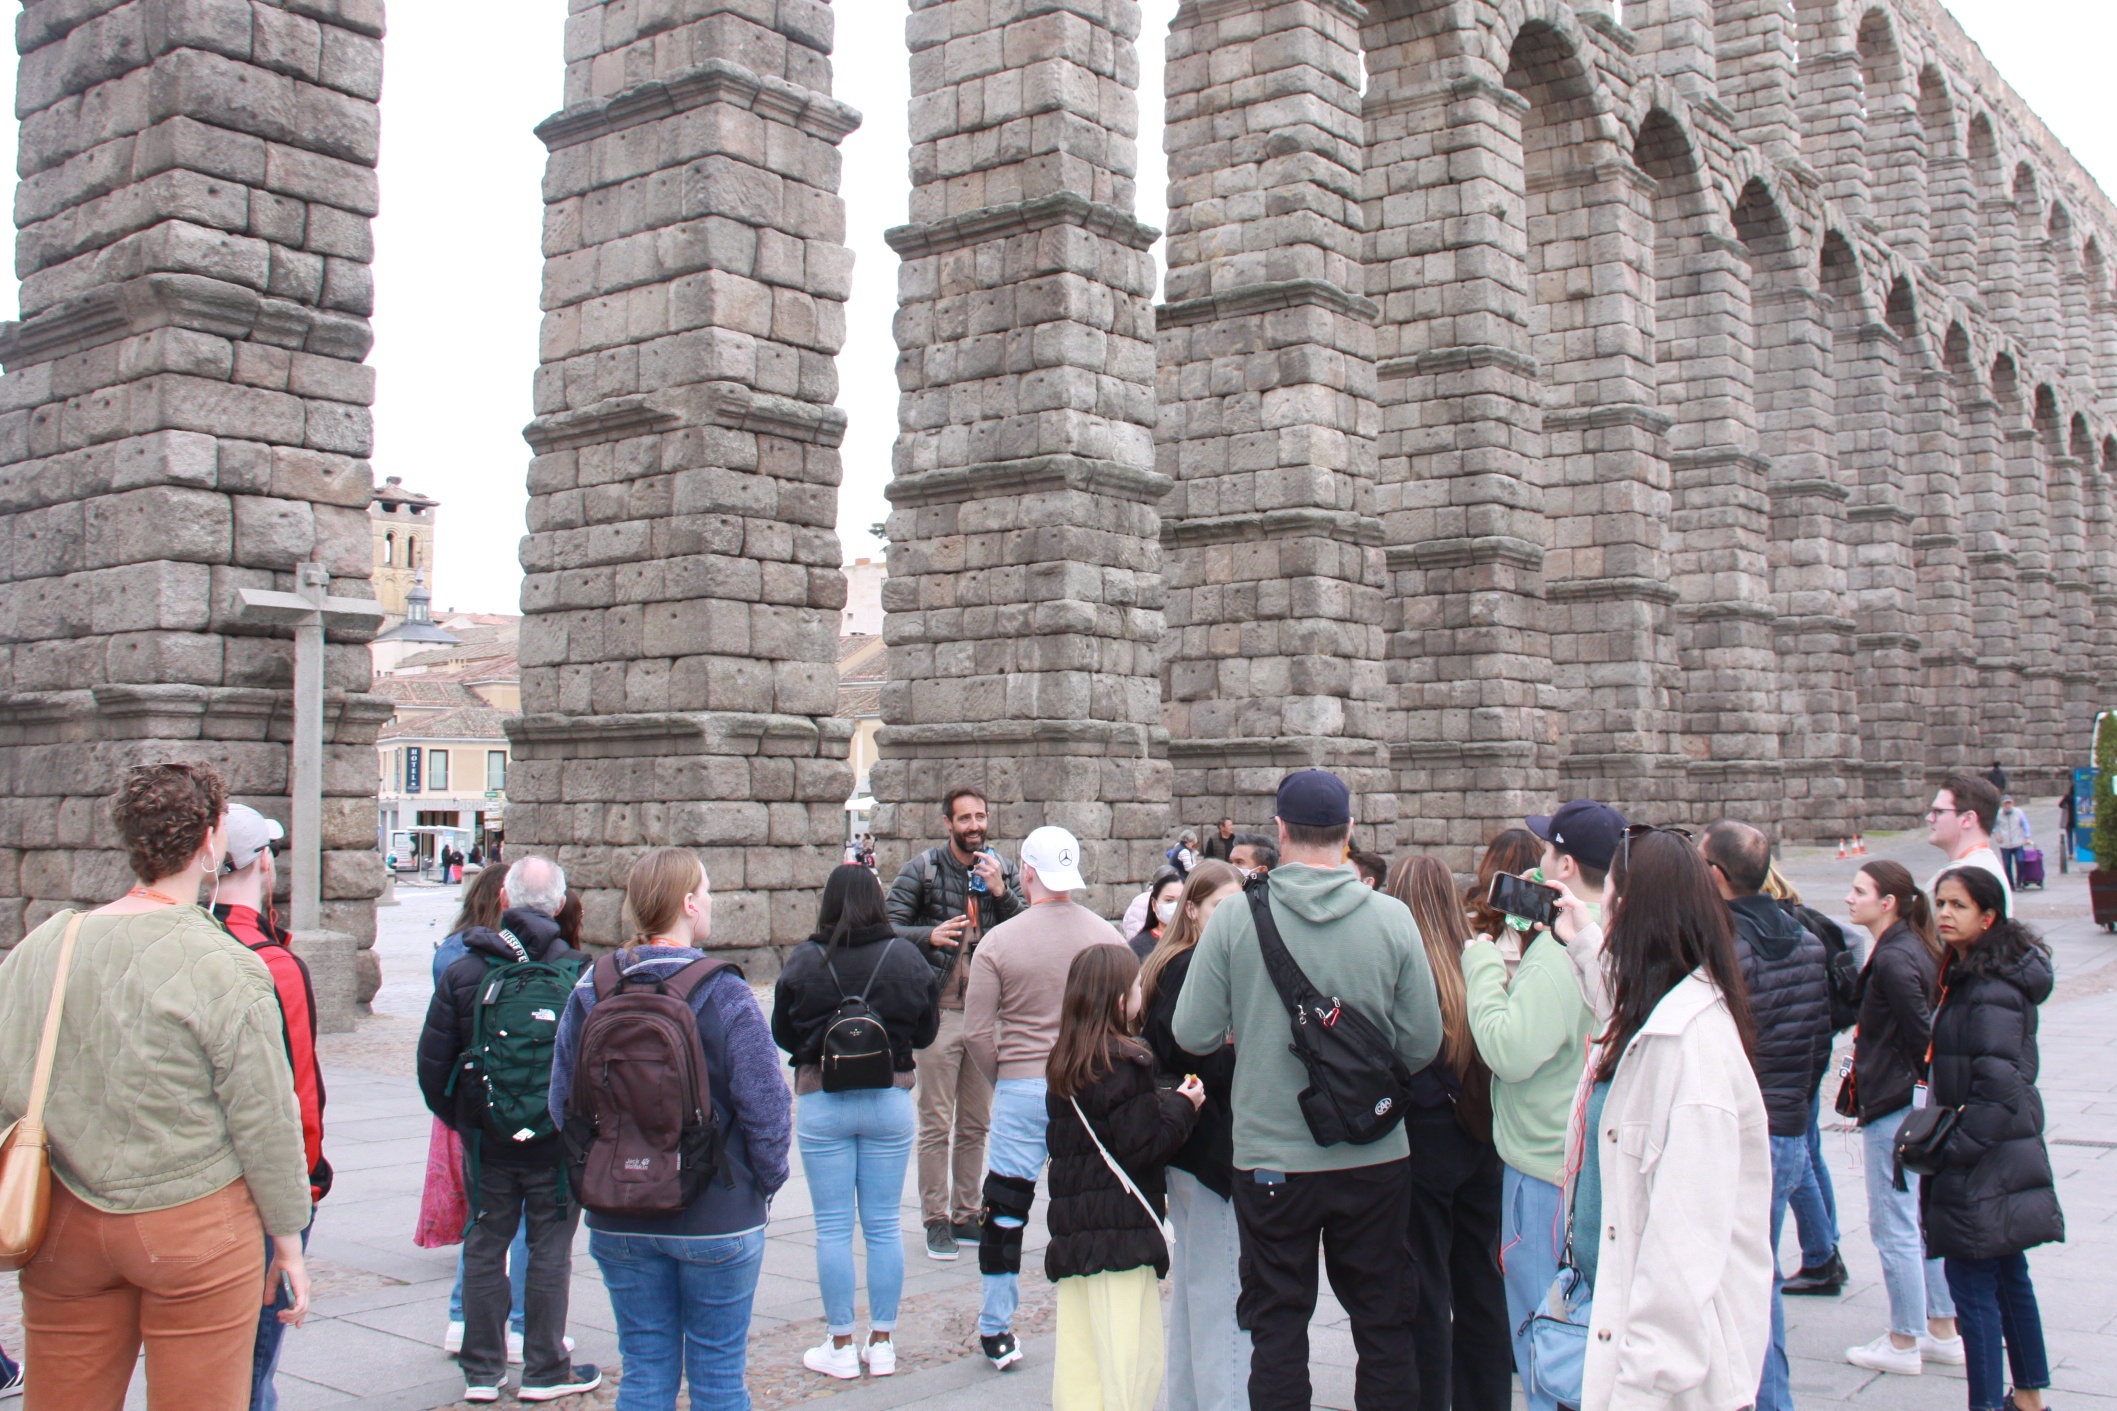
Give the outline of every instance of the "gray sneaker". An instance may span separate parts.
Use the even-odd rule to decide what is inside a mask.
[[[957,1261],[960,1255],[959,1243],[947,1220],[937,1220],[926,1223],[926,1246],[928,1258],[939,1261]]]

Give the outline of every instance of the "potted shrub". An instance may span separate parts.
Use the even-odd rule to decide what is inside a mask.
[[[2110,785],[2117,776],[2117,712],[2103,712],[2097,720],[2094,760],[2097,769],[2092,848],[2095,862],[2089,878],[2094,921],[2108,930],[2117,931],[2117,798],[2112,797]]]

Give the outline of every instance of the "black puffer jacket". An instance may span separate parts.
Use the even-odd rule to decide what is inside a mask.
[[[1157,978],[1155,993],[1148,1006],[1142,1035],[1154,1054],[1158,1069],[1165,1077],[1180,1081],[1186,1074],[1198,1075],[1207,1095],[1189,1139],[1166,1164],[1191,1174],[1222,1199],[1232,1199],[1233,1177],[1232,1126],[1232,1084],[1236,1062],[1232,1044],[1224,1045],[1218,1053],[1203,1058],[1190,1054],[1174,1041],[1172,1026],[1175,1007],[1196,949],[1175,954]]]
[[[1915,1085],[1925,1077],[1925,1056],[1930,1035],[1938,962],[1908,926],[1899,921],[1877,940],[1863,973],[1853,1076],[1860,1126],[1900,1110],[1911,1102]]]
[[[1833,1037],[1822,940],[1802,928],[1773,898],[1753,894],[1729,902],[1756,1029],[1755,1068],[1766,1106],[1770,1135],[1782,1137],[1805,1135],[1808,1127],[1811,1100],[1828,1065]]]
[[[931,930],[942,922],[968,914],[969,870],[956,860],[952,847],[945,843],[915,855],[905,863],[890,888],[885,902],[897,935],[914,945],[944,983],[959,964],[966,977],[978,937],[1027,907],[1016,863],[1001,858],[1001,869],[1006,891],[989,895],[981,905],[980,925],[964,945],[953,948],[934,948],[929,941]]]
[[[1160,1278],[1169,1272],[1169,1252],[1154,1221],[1111,1172],[1069,1101],[1051,1094],[1047,1097],[1050,1203],[1047,1218],[1050,1239],[1044,1262],[1050,1280],[1152,1266]],[[1119,1161],[1159,1214],[1166,1213],[1165,1165],[1192,1132],[1197,1115],[1188,1099],[1156,1082],[1152,1056],[1142,1045],[1128,1044],[1104,1077],[1077,1095],[1078,1103],[1112,1157]]]
[[[791,952],[776,984],[771,1026],[774,1041],[790,1054],[793,1067],[817,1063],[823,1031],[844,998],[867,994],[867,1003],[889,1035],[894,1070],[900,1074],[914,1071],[914,1051],[931,1045],[938,1031],[937,977],[913,946],[898,939],[892,926],[883,924],[855,930],[835,955],[827,952],[823,939],[814,936]]]
[[[475,1037],[475,1004],[493,959],[514,962],[522,959],[508,938],[519,941],[528,959],[539,962],[584,961],[586,957],[565,943],[553,918],[528,910],[510,909],[503,914],[499,933],[479,926],[463,933],[467,954],[444,972],[437,983],[418,1046],[417,1067],[422,1094],[430,1110],[444,1122],[461,1130],[458,1097],[446,1091],[456,1063]],[[501,1159],[512,1164],[539,1165],[563,1156],[557,1135],[513,1148]]]
[[[2043,1138],[2044,1107],[2035,1084],[2039,1068],[2037,1007],[2051,994],[2054,976],[2048,953],[2036,947],[1988,972],[1969,972],[1954,958],[1942,973],[1942,998],[1934,1018],[1930,1100],[1933,1105],[1960,1109],[1961,1118],[1944,1151],[1945,1169],[1921,1182],[1921,1215],[1928,1257],[1997,1258],[2064,1238],[2064,1223]]]

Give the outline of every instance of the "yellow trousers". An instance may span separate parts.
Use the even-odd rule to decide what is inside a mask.
[[[1163,1323],[1157,1279],[1151,1265],[1128,1270],[1058,1280],[1056,1358],[1053,1388],[1053,1411],[1153,1411],[1164,1375]]]

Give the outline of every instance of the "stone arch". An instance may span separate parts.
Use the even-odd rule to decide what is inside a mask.
[[[2109,408],[2117,411],[2117,297],[2113,297],[2111,270],[2100,235],[2090,235],[2081,252],[2090,324],[2092,383],[2098,397]]]
[[[2096,633],[2093,570],[2099,516],[2095,504],[2095,445],[2085,413],[2076,410],[2068,417],[2054,392],[2053,409],[2065,424],[2052,430],[2051,526],[2054,603],[2060,655],[2053,662],[2064,703],[2058,759],[2063,759],[2066,748],[2088,739],[2097,705],[2095,687],[2100,678],[2093,656]]]
[[[1911,82],[1892,19],[1885,9],[1876,5],[1862,14],[1855,40],[1866,113],[1865,138],[1871,195],[1868,213],[1878,221],[1889,243],[1912,250],[1914,258],[1923,260],[1926,252],[1928,217],[1926,202],[1926,139],[1918,110],[1916,85]]]
[[[2060,355],[2064,330],[2057,255],[2048,224],[2054,212],[2047,214],[2038,174],[2027,161],[2017,162],[2013,183],[2015,222],[2019,235],[2021,254],[2020,303],[2018,333],[2032,357],[2055,362]]]
[[[2065,366],[2084,382],[2092,383],[2094,352],[2091,293],[2077,227],[2069,206],[2063,201],[2053,201],[2048,228],[2047,248],[2058,286],[2058,297],[2061,316]]]
[[[1944,281],[1952,288],[1966,293],[1974,287],[1978,240],[1975,203],[1974,175],[1964,149],[1957,111],[1944,74],[1936,65],[1928,64],[1919,71],[1917,104],[1919,123],[1924,136],[1927,196],[1930,213],[1930,255]]]
[[[1976,742],[1977,686],[1972,590],[1965,539],[1965,517],[1970,505],[1963,404],[1977,389],[1975,357],[1963,319],[1951,309],[1938,339],[1922,341],[1914,419],[1908,429],[1915,447],[1911,462],[1916,515],[1912,526],[1922,698],[1926,707],[1925,767],[1929,778],[1973,755]]]
[[[1867,107],[1852,21],[1843,0],[1795,0],[1797,21],[1799,108],[1803,156],[1823,178],[1823,193],[1855,216],[1865,213],[1867,194]]]
[[[2117,649],[2117,436],[2107,436],[2095,450],[2092,473],[2088,474],[2091,551],[2090,581],[2094,619],[2095,660],[2105,663]]]

